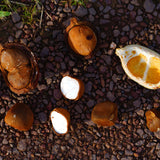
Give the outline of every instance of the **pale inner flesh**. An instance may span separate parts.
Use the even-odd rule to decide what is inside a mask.
[[[75,79],[71,77],[67,76],[63,77],[63,78],[60,85],[61,89],[62,92],[65,97],[69,99],[76,99],[78,95],[80,87],[78,81]]]
[[[51,114],[51,118],[52,124],[54,129],[57,133],[62,134],[66,133],[68,129],[67,130],[68,123],[66,118],[61,114],[55,111],[54,110]]]

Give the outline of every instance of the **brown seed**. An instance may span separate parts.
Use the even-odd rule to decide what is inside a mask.
[[[7,113],[5,117],[5,123],[6,123],[10,126],[21,131],[25,131],[29,130],[32,126],[34,118],[33,116],[33,112],[31,110],[28,105],[22,103],[18,103],[16,104],[10,108],[10,109]]]
[[[112,102],[108,101],[100,103],[98,103],[93,109],[91,115],[91,120],[96,124],[102,126],[111,126],[115,124],[113,123],[117,120],[118,108],[116,104]]]
[[[159,110],[155,108],[154,108],[150,110],[145,113],[147,124],[147,126],[151,132],[157,132],[160,128],[160,110]]]
[[[73,51],[83,56],[89,56],[95,48],[97,41],[96,35],[95,34],[93,30],[84,22],[78,22],[76,18],[72,18],[71,21],[70,25],[66,28],[66,32],[68,36],[68,42]]]

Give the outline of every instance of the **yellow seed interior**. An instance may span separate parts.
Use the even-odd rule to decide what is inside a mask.
[[[139,55],[134,57],[128,61],[127,66],[130,72],[136,77],[144,78],[143,77],[144,73],[146,69],[147,64],[146,64],[145,60],[146,62],[146,57],[141,54]]]
[[[160,80],[160,59],[156,58],[157,57],[152,57],[150,60],[150,67],[147,74],[146,81],[148,83],[157,84]]]

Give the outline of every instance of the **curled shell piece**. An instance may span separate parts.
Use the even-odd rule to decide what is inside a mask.
[[[0,54],[0,68],[1,70],[6,83],[13,92],[17,94],[23,94],[28,92],[35,88],[38,82],[39,72],[38,64],[37,63],[37,59],[33,53],[25,46],[21,44],[17,43],[8,43],[1,47]]]

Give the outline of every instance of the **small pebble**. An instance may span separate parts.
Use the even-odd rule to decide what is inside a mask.
[[[18,38],[16,39],[20,38],[21,34],[22,34],[22,30],[18,30],[17,32],[16,30],[15,38]]]
[[[2,142],[2,144],[8,144],[8,141],[5,137]]]
[[[145,11],[150,13],[153,12],[153,11],[155,7],[155,3],[154,5],[153,0],[145,0],[144,5],[144,7]]]
[[[24,25],[23,22],[18,22],[20,23],[16,23],[15,25],[18,29],[22,29]]]
[[[47,117],[45,113],[43,112],[41,112],[37,115],[39,116],[39,120],[43,123],[45,123],[47,121]]]
[[[1,114],[4,114],[5,112],[5,108],[1,108],[0,111]]]
[[[92,15],[96,15],[96,10],[94,8],[90,8],[89,11],[90,14]]]
[[[111,10],[111,7],[110,6],[106,6],[103,11],[103,13],[106,13]]]
[[[41,57],[45,57],[49,55],[49,48],[48,47],[44,47],[41,51],[40,55]]]
[[[114,37],[118,37],[120,33],[120,31],[118,30],[114,30],[113,33]]]
[[[60,100],[62,97],[62,95],[60,89],[54,89],[53,93],[54,97],[56,100]]]
[[[41,85],[38,84],[37,87],[39,91],[46,90],[47,88],[47,86],[43,84]]]
[[[17,12],[13,12],[12,15],[12,21],[15,23],[19,22],[21,18],[20,17],[18,13]]]
[[[22,151],[26,151],[27,146],[26,141],[27,140],[23,139],[19,141],[17,145],[17,148],[18,150],[24,152]]]
[[[80,17],[83,17],[88,14],[88,13],[87,9],[82,6],[79,6],[75,12],[76,15]]]
[[[143,21],[143,17],[141,16],[137,16],[136,18],[136,22],[142,22]]]
[[[142,129],[137,129],[137,133],[142,137],[144,133]]]

